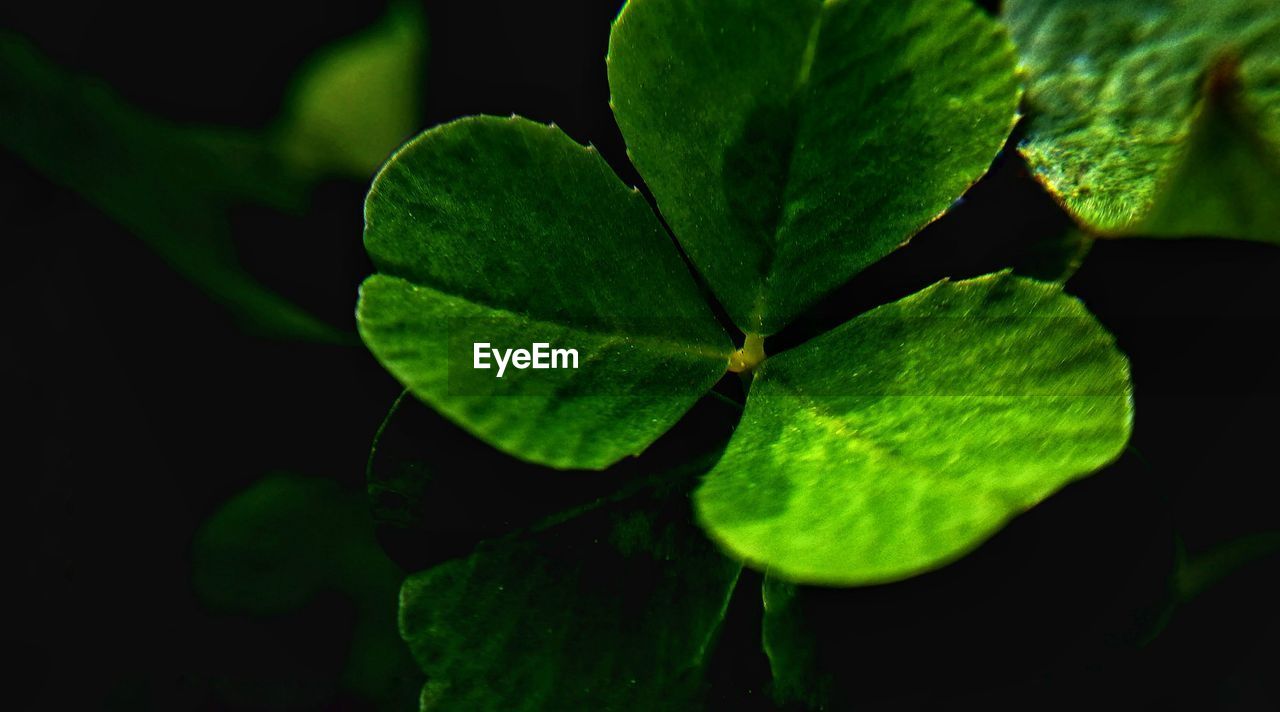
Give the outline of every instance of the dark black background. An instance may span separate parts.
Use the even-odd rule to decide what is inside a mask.
[[[363,349],[277,343],[250,336],[120,227],[8,153],[0,153],[4,305],[2,396],[8,417],[2,466],[11,494],[5,498],[6,640],[13,680],[4,694],[20,709],[216,709],[232,705],[214,681],[234,675],[334,677],[342,663],[347,610],[341,601],[324,601],[290,619],[229,624],[203,611],[191,589],[188,547],[198,525],[224,500],[272,469],[334,477],[353,489],[362,487],[369,440],[399,387]],[[958,564],[900,584],[820,594],[833,620],[824,648],[870,708],[913,709],[976,701],[995,708],[1280,709],[1280,630],[1276,557],[1246,566],[1177,612],[1150,642],[1180,541],[1193,556],[1248,534],[1280,528],[1274,450],[1277,377],[1274,365],[1280,249],[1218,240],[1100,241],[1069,285],[1115,333],[1134,365],[1138,424],[1131,448],[1115,466],[1054,496]],[[178,121],[263,127],[277,114],[288,79],[308,54],[375,21],[385,9],[377,3],[232,2],[7,4],[3,24],[27,36],[56,61],[102,79],[144,110]],[[604,56],[616,2],[580,0],[549,3],[428,2],[431,46],[426,85],[427,126],[469,113],[518,114],[557,124],[579,142],[593,142],[626,181],[638,184],[609,111]],[[1052,235],[1068,221],[1008,150],[957,209],[824,304],[815,317],[779,336],[772,349],[794,343],[865,308],[941,279],[984,273],[1017,258],[1036,235]],[[317,188],[311,211],[299,218],[246,207],[234,216],[244,265],[257,277],[337,326],[352,329],[355,288],[371,268],[359,244],[364,183],[333,181]],[[713,666],[713,700],[727,710],[763,705],[768,667],[759,649],[758,592],[750,576],[739,590]],[[359,704],[337,694],[326,705],[341,709]]]

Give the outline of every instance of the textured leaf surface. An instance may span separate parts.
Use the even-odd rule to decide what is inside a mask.
[[[1082,222],[1101,233],[1167,236],[1206,235],[1280,241],[1280,6],[1270,0],[1223,0],[1211,3],[1182,0],[1140,0],[1118,3],[1101,0],[1008,0],[1004,12],[1029,74],[1028,103],[1032,115],[1022,151],[1038,176]]]
[[[766,361],[757,373],[742,420],[725,454],[694,496],[700,521],[730,552],[783,578],[802,582],[852,585],[899,579],[955,559],[988,537],[1011,517],[1115,458],[1128,440],[1131,418],[1128,366],[1109,335],[1077,301],[1063,294],[1059,286],[1001,274],[956,283],[944,282],[863,315],[826,334]]]
[[[362,286],[358,315],[360,332],[373,354],[415,394],[474,434],[510,454],[554,467],[598,469],[643,450],[668,428],[724,374],[733,346],[706,304],[668,235],[638,192],[623,185],[594,150],[576,144],[558,129],[519,119],[465,118],[425,133],[398,153],[377,179],[366,203],[365,246],[380,271]],[[536,341],[579,351],[578,369],[509,371],[500,379],[494,370],[473,369],[473,344],[481,341],[499,348],[527,348]]]
[[[630,0],[616,23],[610,39],[609,79],[615,113],[632,157],[676,235],[738,326],[751,333],[771,334],[824,294],[897,247],[948,208],[987,168],[1012,128],[1019,94],[1011,45],[1002,28],[965,0],[915,0],[891,3],[862,0],[767,2],[756,0]]]
[[[428,678],[422,693],[423,710],[609,710],[694,709],[702,686],[701,672],[741,568],[723,556],[691,522],[686,488],[653,492],[605,505],[533,535],[486,542],[470,556],[410,576],[401,592],[401,631]]]

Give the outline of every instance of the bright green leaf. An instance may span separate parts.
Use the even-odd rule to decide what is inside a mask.
[[[426,52],[425,20],[419,7],[410,3],[395,3],[387,16],[378,25],[323,50],[300,73],[290,91],[282,123],[278,128],[282,148],[298,165],[318,173],[334,172],[365,178],[373,175],[388,156],[419,127],[421,88]]]
[[[428,678],[421,697],[423,710],[695,710],[703,681],[701,674],[741,568],[721,555],[692,523],[685,488],[668,486],[605,505],[532,535],[485,542],[471,555],[410,576],[401,592],[401,631]]]
[[[946,210],[986,170],[1014,124],[1019,93],[1012,47],[1003,29],[966,0],[873,1],[631,0],[618,18],[610,38],[609,77],[614,110],[633,159],[678,238],[739,327],[749,333],[772,334],[822,296],[903,243]]]
[[[1218,236],[1280,242],[1280,32],[1280,6],[1272,0],[1141,0],[1119,3],[1102,0],[1008,0],[1004,12],[1029,74],[1028,103],[1032,117],[1022,150],[1034,172],[1070,211],[1089,228],[1111,235]]]
[[[1010,519],[1066,484],[1107,464],[1122,451],[1132,426],[1128,365],[1108,334],[1078,301],[1063,294],[1060,286],[1002,274],[960,282],[942,282],[909,297],[871,311],[826,334],[766,361],[756,374],[742,421],[724,456],[694,496],[700,521],[731,553],[792,581],[840,585],[866,584],[903,578],[955,559],[982,542]]]
[[[711,312],[666,232],[638,192],[623,185],[593,149],[576,144],[558,129],[515,118],[466,118],[426,132],[397,153],[375,182],[366,204],[365,246],[380,271],[363,284],[357,316],[361,335],[375,356],[413,393],[483,440],[515,456],[560,468],[602,468],[643,450],[682,416],[725,372],[733,346]],[[496,371],[474,369],[474,343],[502,349],[527,349],[539,342],[578,351],[578,368]]]

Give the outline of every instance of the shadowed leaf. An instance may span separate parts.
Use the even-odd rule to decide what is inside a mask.
[[[482,543],[471,555],[410,576],[401,593],[401,631],[428,677],[421,699],[423,710],[576,710],[697,709],[704,684],[701,675],[741,567],[722,556],[692,523],[687,496],[688,477],[660,481],[656,487],[607,503],[534,533]]]
[[[193,543],[194,584],[202,599],[214,610],[258,616],[272,616],[299,610],[324,592],[340,592],[355,605],[357,617],[351,635],[351,651],[343,672],[342,685],[368,699],[385,702],[390,710],[412,678],[412,665],[394,624],[395,592],[402,578],[400,570],[383,554],[373,536],[372,523],[361,495],[343,491],[332,480],[272,474],[229,500],[202,526]]]

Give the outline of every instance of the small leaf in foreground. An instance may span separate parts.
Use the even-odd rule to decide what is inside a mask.
[[[635,163],[681,243],[738,326],[748,333],[771,335],[835,287],[902,244],[945,210],[986,171],[1013,127],[1019,95],[1012,44],[1002,28],[967,0],[745,2],[741,0],[630,0],[620,15],[610,36],[609,80],[615,114]]]
[[[755,376],[742,421],[726,452],[694,496],[699,520],[732,554],[788,580],[833,585],[859,585],[904,578],[955,559],[983,541],[1010,519],[1071,481],[1107,464],[1120,453],[1131,431],[1131,407],[1128,365],[1109,335],[1078,301],[1063,294],[1060,287],[1003,273],[961,282],[942,282],[902,300],[875,309],[834,330],[766,361]]]
[[[685,490],[667,486],[608,504],[536,533],[482,543],[471,555],[410,576],[401,592],[401,632],[427,676],[421,699],[423,710],[578,710],[695,709],[703,686],[702,672],[741,568],[720,554],[692,523]]]
[[[1021,149],[1032,169],[1070,212],[1091,229],[1108,235],[1217,236],[1280,242],[1280,71],[1280,5],[1270,0],[1216,0],[1212,2],[1141,0],[1117,3],[1098,0],[1008,0],[1003,11],[1028,72],[1029,131]]]
[[[361,335],[378,360],[413,393],[481,439],[517,457],[554,467],[600,469],[644,449],[666,431],[725,373],[733,346],[709,309],[665,230],[638,192],[623,185],[594,150],[575,143],[558,129],[515,118],[478,117],[459,120],[426,132],[398,152],[376,180],[366,203],[365,246],[380,272],[363,283],[357,316]],[[535,342],[578,351],[575,368],[498,372],[474,368],[474,345],[529,349]]]

